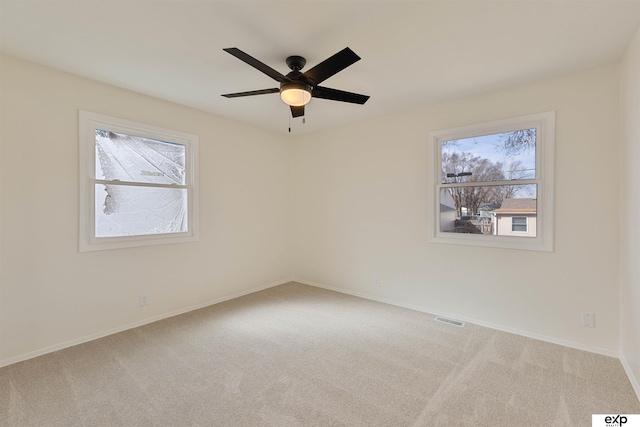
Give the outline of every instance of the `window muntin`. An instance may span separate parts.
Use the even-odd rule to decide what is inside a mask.
[[[80,198],[80,251],[85,251],[192,241],[198,239],[198,204],[196,162],[198,136],[87,112],[80,110],[81,193]]]
[[[555,113],[550,112],[429,133],[430,152],[433,156],[434,172],[429,175],[429,196],[434,214],[428,216],[430,242],[549,251],[553,250],[553,157]],[[511,221],[512,216],[527,217],[527,232],[512,230]],[[506,230],[504,220],[509,221]]]

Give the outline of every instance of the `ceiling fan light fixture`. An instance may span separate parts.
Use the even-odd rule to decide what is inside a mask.
[[[232,98],[268,94],[279,93],[283,102],[289,106],[293,118],[304,116],[305,110],[304,106],[309,103],[312,97],[328,100],[358,104],[362,105],[368,100],[370,96],[319,86],[321,83],[342,70],[359,61],[360,57],[347,47],[316,65],[305,72],[301,71],[306,64],[306,59],[296,55],[287,57],[285,62],[291,70],[286,76],[260,61],[237,48],[233,47],[222,49],[276,81],[280,83],[279,87],[226,94],[221,95],[227,98]]]
[[[280,95],[283,102],[288,105],[297,107],[306,105],[311,99],[311,88],[307,85],[301,83],[293,82],[282,84],[280,91]]]

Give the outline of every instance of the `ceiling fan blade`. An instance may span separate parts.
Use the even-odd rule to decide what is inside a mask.
[[[289,107],[291,108],[292,117],[294,118],[302,116],[304,116],[304,112],[305,108],[304,105],[302,106],[293,106]]]
[[[313,85],[316,85],[327,79],[361,59],[358,55],[354,53],[351,49],[347,47],[341,51],[323,61],[304,73],[304,76],[312,81]]]
[[[290,79],[267,65],[247,54],[239,49],[234,47],[235,48],[224,48],[223,50],[227,52],[260,71],[279,82],[287,82],[291,81]]]
[[[226,94],[220,95],[229,98],[241,97],[248,96],[266,94],[275,93],[279,93],[281,89],[275,88],[270,88],[272,89],[266,89],[243,92]]]
[[[363,105],[371,96],[349,92],[318,86],[312,89],[312,97],[345,102],[353,103]]]

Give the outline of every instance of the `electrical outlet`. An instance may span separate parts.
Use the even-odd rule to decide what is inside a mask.
[[[140,306],[145,306],[149,304],[149,299],[147,295],[141,295],[140,298]]]
[[[582,323],[584,327],[588,327],[593,328],[595,327],[595,314],[593,313],[587,312],[583,312],[582,315]]]
[[[379,277],[375,277],[374,282],[374,286],[376,287],[380,287],[380,279]]]

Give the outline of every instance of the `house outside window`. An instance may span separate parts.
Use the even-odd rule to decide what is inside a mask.
[[[198,239],[197,188],[196,159],[198,138],[194,135],[160,128],[80,110],[80,151],[81,155],[80,200],[80,252],[88,251],[193,241]]]
[[[429,197],[431,209],[428,219],[431,243],[442,243],[549,251],[553,250],[553,169],[555,113],[549,112],[429,133],[429,152],[433,157],[433,173],[429,175]]]

